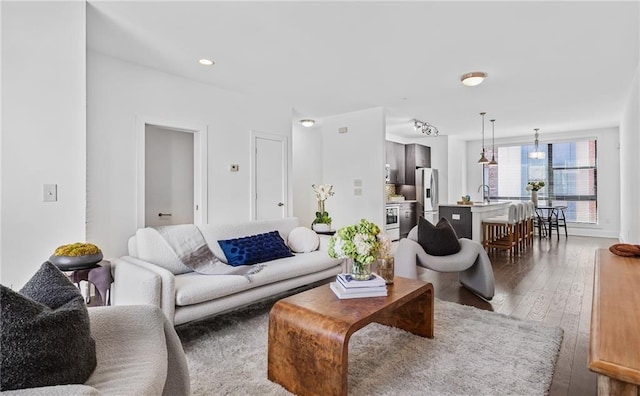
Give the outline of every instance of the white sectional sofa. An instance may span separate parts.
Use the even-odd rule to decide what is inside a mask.
[[[112,304],[119,305],[153,304],[161,308],[171,323],[175,326],[233,309],[311,283],[332,278],[344,270],[342,261],[328,257],[328,235],[319,235],[320,242],[318,250],[305,253],[294,253],[293,257],[282,258],[266,262],[263,269],[247,278],[240,275],[206,275],[194,272],[182,264],[175,253],[158,233],[150,229],[140,229],[129,239],[129,255],[114,259],[112,263],[114,282],[112,286]],[[198,226],[209,248],[220,260],[227,261],[217,241],[254,235],[276,230],[287,244],[290,231],[300,226],[297,217],[273,220],[253,221],[230,224],[218,224]]]

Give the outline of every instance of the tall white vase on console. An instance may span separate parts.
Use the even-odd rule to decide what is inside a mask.
[[[538,192],[534,190],[532,190],[531,193],[531,199],[534,204],[535,207],[538,207]]]

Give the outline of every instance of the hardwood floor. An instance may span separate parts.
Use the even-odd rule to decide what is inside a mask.
[[[491,302],[484,301],[460,286],[456,274],[444,274],[426,270],[420,278],[433,283],[436,297],[442,300],[456,302],[513,316],[560,326],[565,332],[550,391],[551,396],[578,395],[583,396],[596,395],[596,375],[587,369],[587,364],[595,250],[599,248],[608,248],[617,239],[568,236],[561,236],[559,242],[555,237],[551,239],[535,238],[533,246],[520,255],[510,259],[508,253],[498,252],[490,254],[496,282],[496,294]]]

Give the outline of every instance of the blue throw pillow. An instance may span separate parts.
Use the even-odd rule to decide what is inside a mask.
[[[294,256],[276,230],[271,232],[245,237],[218,241],[227,259],[228,264],[234,266],[249,265],[273,260],[286,257]]]

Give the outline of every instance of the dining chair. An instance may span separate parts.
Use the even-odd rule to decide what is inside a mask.
[[[565,233],[565,237],[568,237],[568,233],[567,228],[565,211],[569,208],[566,206],[557,206],[553,209],[555,209],[555,216],[551,220],[551,227],[556,229],[558,240],[559,238],[559,228],[564,228]]]

